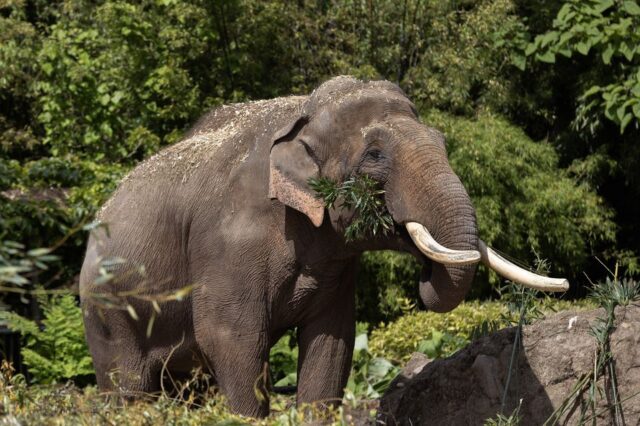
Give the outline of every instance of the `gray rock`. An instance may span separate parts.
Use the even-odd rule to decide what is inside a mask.
[[[415,354],[381,399],[379,424],[398,425],[482,425],[485,419],[494,417],[500,412],[516,330],[509,327],[477,340],[450,358],[430,361],[423,354]],[[522,399],[520,411],[522,425],[542,425],[563,402],[581,376],[592,372],[596,347],[595,338],[590,334],[591,326],[597,317],[605,316],[602,309],[586,312],[563,312],[524,328],[522,336],[522,346],[518,347],[515,368],[511,375],[503,412],[510,414]],[[611,347],[614,358],[619,392],[621,396],[625,423],[629,425],[640,425],[640,304],[616,309],[616,328],[611,337]],[[601,425],[613,424],[605,393],[598,400],[596,424]],[[578,424],[583,399],[579,399],[569,413],[561,418],[560,424]],[[598,381],[600,388],[610,387],[610,377]]]

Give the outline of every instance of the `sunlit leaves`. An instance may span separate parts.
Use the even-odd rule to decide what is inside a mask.
[[[11,241],[0,241],[0,286],[7,284],[19,287],[23,287],[28,286],[31,282],[30,275],[35,271],[44,271],[48,269],[50,264],[58,260],[58,256],[51,254],[51,250],[47,248],[38,248],[27,250],[23,244]]]
[[[598,57],[607,68],[600,84],[586,88],[579,100],[576,123],[578,128],[592,128],[601,115],[616,123],[623,134],[630,124],[638,129],[640,125],[640,107],[634,107],[640,103],[640,97],[634,90],[640,91],[640,32],[636,31],[640,23],[640,7],[636,1],[615,2],[611,0],[569,0],[561,7],[554,21],[552,30],[537,36],[524,52],[528,55],[535,53],[535,59],[541,62],[555,63],[557,53],[570,58],[574,52],[584,56],[591,55]]]
[[[186,62],[207,54],[207,42],[203,28],[211,24],[204,8],[182,3],[169,7],[153,4],[143,7],[124,1],[112,1],[98,7],[89,7],[79,15],[62,15],[61,19],[50,28],[50,35],[45,37],[37,61],[44,71],[33,87],[37,94],[38,120],[45,132],[44,142],[51,146],[53,155],[63,155],[69,152],[99,160],[104,159],[129,161],[156,150],[165,136],[178,127],[185,127],[203,107],[203,96],[194,80],[194,69],[187,67]]]
[[[525,68],[526,58],[522,53],[527,45],[523,24],[516,16],[513,2],[505,0],[469,3],[468,8],[459,9],[454,2],[430,2],[423,8],[416,8],[423,27],[415,35],[417,42],[415,64],[407,72],[403,85],[409,92],[414,101],[429,108],[437,108],[458,113],[471,114],[479,105],[500,108],[509,101],[510,79],[517,70]]]

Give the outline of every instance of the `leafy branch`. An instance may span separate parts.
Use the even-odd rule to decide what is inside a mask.
[[[358,240],[370,235],[375,236],[380,233],[385,234],[391,230],[393,225],[393,220],[387,209],[383,198],[384,190],[379,188],[379,183],[365,174],[361,176],[356,175],[339,184],[327,178],[309,179],[309,185],[315,191],[318,198],[323,199],[327,209],[336,208],[342,210],[354,210],[354,215],[352,220],[345,230],[345,237],[348,242]]]
[[[588,88],[578,99],[577,115],[574,127],[578,130],[589,127],[592,133],[599,122],[598,114],[603,113],[606,118],[619,125],[621,135],[630,124],[637,129],[640,122],[640,69],[639,64],[640,50],[636,47],[640,41],[639,33],[635,30],[640,22],[640,7],[636,1],[592,0],[569,0],[563,4],[553,22],[551,30],[538,36],[526,47],[524,54],[544,63],[555,63],[558,56],[571,57],[578,54],[598,58],[607,71],[604,79]],[[616,75],[614,82],[610,81],[611,75]]]

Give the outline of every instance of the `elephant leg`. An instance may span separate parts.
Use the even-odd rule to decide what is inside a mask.
[[[247,336],[233,336],[233,338],[213,338],[211,344],[206,346],[210,349],[202,351],[207,362],[212,370],[216,382],[223,394],[227,397],[230,408],[235,412],[249,417],[265,417],[269,414],[268,375],[268,350],[266,334],[262,332]]]
[[[96,377],[98,387],[101,391],[110,392],[114,391],[128,399],[134,399],[144,395],[159,393],[161,389],[160,382],[160,372],[162,365],[162,361],[153,357],[145,356],[140,350],[129,348],[121,351],[110,360],[102,359],[95,363]],[[94,359],[98,358],[94,355]]]
[[[115,392],[127,398],[135,398],[144,394],[156,393],[160,391],[160,370],[162,366],[162,360],[147,351],[140,345],[141,337],[132,326],[128,317],[120,311],[107,311],[104,315],[108,317],[104,320],[96,314],[93,308],[84,308],[83,311],[90,321],[85,321],[86,334],[96,373],[96,379],[99,390],[106,392]]]
[[[297,404],[316,402],[321,402],[332,405],[340,404],[350,371],[355,337],[355,296],[354,269],[351,265],[343,274],[340,284],[336,291],[335,297],[325,310],[304,326],[299,327],[298,336],[299,350]]]
[[[203,285],[194,291],[194,321],[196,340],[207,367],[214,377],[217,385],[228,400],[230,407],[234,412],[251,417],[263,417],[269,414],[268,392],[266,392],[268,369],[269,339],[265,329],[266,316],[264,304],[258,293],[254,296],[258,300],[251,300],[253,294],[248,291],[237,291],[232,284],[224,285],[220,282],[216,284]],[[219,300],[225,300],[224,308],[220,307]],[[236,300],[242,296],[247,298],[243,300]]]

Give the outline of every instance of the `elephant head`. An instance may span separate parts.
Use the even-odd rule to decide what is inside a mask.
[[[326,219],[324,204],[309,186],[309,179],[323,177],[340,183],[351,176],[366,175],[377,182],[384,191],[384,202],[395,224],[393,234],[376,240],[375,248],[393,248],[408,251],[417,256],[424,264],[419,284],[421,299],[428,309],[443,313],[454,308],[463,300],[471,285],[477,264],[481,260],[506,277],[523,284],[547,290],[567,290],[567,280],[540,277],[510,264],[479,240],[474,209],[469,195],[448,162],[444,136],[439,132],[421,123],[414,106],[399,87],[387,81],[363,82],[350,77],[339,77],[326,82],[310,95],[299,116],[275,134],[270,154],[270,172],[269,195],[306,215],[317,228],[325,222],[338,223],[346,219],[337,212],[330,212],[333,220]]]

